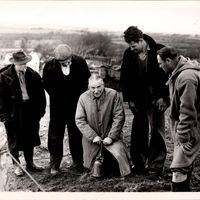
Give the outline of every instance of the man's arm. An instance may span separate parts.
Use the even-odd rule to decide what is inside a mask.
[[[191,135],[192,130],[191,129],[196,126],[197,122],[197,113],[195,105],[196,105],[197,97],[196,88],[197,86],[190,80],[185,80],[178,89],[179,93],[180,102],[179,121],[177,127],[177,140],[184,146],[192,141],[192,133]]]
[[[5,87],[4,89],[4,85],[2,81],[2,76],[0,76],[0,121],[3,122],[3,123],[8,121],[9,119],[9,115],[7,107],[6,95],[5,91],[6,93]]]
[[[36,76],[38,84],[37,88],[38,90],[39,107],[40,116],[38,117],[43,117],[45,113],[46,109],[46,97],[44,87],[42,80],[42,79],[38,73],[37,72]]]
[[[113,114],[112,125],[109,133],[108,136],[109,137],[114,140],[118,140],[122,131],[123,126],[125,121],[125,115],[123,106],[122,101],[120,97],[118,92],[116,92],[114,100],[113,109]]]
[[[86,137],[88,140],[93,141],[96,136],[98,136],[96,132],[90,127],[87,121],[86,115],[85,111],[86,112],[84,108],[84,102],[82,100],[81,96],[80,96],[77,106],[75,117],[75,121],[78,128],[80,130],[84,137]]]
[[[128,66],[127,60],[128,58],[127,53],[127,49],[124,53],[121,67],[120,80],[120,82],[122,90],[123,100],[126,102],[128,102],[130,98],[129,84],[128,81],[129,80],[127,76],[129,72],[128,71],[127,65]]]
[[[47,62],[44,66],[42,78],[43,86],[45,90],[46,90],[49,95],[50,95],[52,86],[52,84],[54,84],[52,80],[51,81],[50,73],[50,69],[49,71],[50,66],[50,62],[49,64],[50,60],[49,62]]]

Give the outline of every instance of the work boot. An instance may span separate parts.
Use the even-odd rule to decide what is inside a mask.
[[[50,170],[50,174],[53,175],[57,175],[59,173],[59,169],[57,169],[51,168]]]
[[[173,182],[172,181],[171,187],[171,191],[174,192],[189,192],[190,190],[190,184],[188,179],[185,180],[185,181],[177,183]]]

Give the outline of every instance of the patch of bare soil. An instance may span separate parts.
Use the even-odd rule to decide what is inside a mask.
[[[168,121],[168,117],[166,117],[166,140],[168,152],[163,176],[160,180],[156,180],[151,177],[142,175],[133,175],[127,179],[123,180],[118,177],[104,177],[97,179],[92,178],[86,174],[77,174],[72,171],[68,170],[68,168],[72,162],[71,157],[69,152],[68,143],[67,130],[64,139],[64,155],[61,167],[62,172],[54,176],[50,175],[49,170],[49,155],[47,147],[47,136],[49,117],[49,111],[47,106],[47,111],[44,117],[42,118],[41,123],[40,135],[41,139],[41,146],[35,148],[34,160],[36,164],[43,166],[46,169],[42,172],[30,173],[33,178],[34,178],[44,191],[49,192],[118,192],[165,192],[170,191],[171,174],[169,168],[172,159],[172,155],[173,145],[168,129],[169,125]],[[7,163],[8,167],[7,178],[7,186],[6,184],[7,191],[31,191],[35,192],[41,191],[36,183],[33,182],[27,174],[21,177],[16,177],[13,173],[13,168],[10,157],[7,155]],[[128,107],[125,103],[126,120],[123,131],[123,139],[129,149],[130,133],[133,116],[128,108]],[[192,180],[192,191],[200,191],[199,182],[200,184],[200,155],[195,163],[195,165]],[[23,167],[24,165],[23,155],[20,157]]]

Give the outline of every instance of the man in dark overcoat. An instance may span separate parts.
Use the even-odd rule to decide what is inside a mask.
[[[33,161],[33,153],[34,147],[40,145],[39,130],[39,124],[41,117],[45,114],[46,102],[45,93],[42,84],[42,80],[39,74],[30,68],[25,65],[32,59],[30,55],[26,55],[22,50],[20,50],[14,53],[10,59],[11,63],[13,63],[3,70],[0,75],[0,118],[1,122],[4,122],[6,130],[9,150],[13,158],[13,162],[15,167],[15,174],[19,176],[24,174],[22,170],[15,162],[15,158],[20,164],[19,155],[19,151],[23,151],[27,169],[31,171],[39,171],[43,169],[35,165]]]
[[[43,74],[43,79],[45,88],[50,98],[50,119],[48,137],[48,146],[50,154],[50,173],[53,175],[58,174],[63,155],[63,141],[65,130],[65,126],[67,125],[70,152],[72,157],[73,162],[72,168],[79,172],[83,170],[83,159],[82,138],[82,134],[78,129],[75,123],[75,116],[76,108],[79,96],[85,91],[87,90],[88,80],[90,73],[88,66],[86,62],[82,57],[72,54],[71,48],[66,44],[61,44],[56,47],[54,51],[55,57],[51,60],[46,63],[44,67]]]
[[[128,102],[130,109],[134,115],[131,137],[131,147],[130,151],[132,160],[133,161],[134,171],[139,173],[148,171],[151,174],[156,176],[161,174],[164,164],[167,152],[166,150],[165,139],[164,112],[167,108],[168,96],[168,89],[165,83],[167,80],[167,76],[159,68],[157,60],[157,49],[163,45],[158,45],[151,37],[145,34],[135,26],[130,26],[124,33],[124,38],[129,46],[124,53],[121,69],[121,83],[124,102]]]

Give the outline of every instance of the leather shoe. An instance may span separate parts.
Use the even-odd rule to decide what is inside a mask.
[[[58,169],[51,168],[50,170],[50,174],[52,175],[56,175],[60,172],[59,171]]]
[[[36,165],[34,164],[30,164],[32,165],[28,165],[26,166],[27,170],[31,171],[32,172],[39,172],[44,170],[44,168]]]
[[[84,165],[74,164],[72,164],[71,166],[67,168],[67,171],[72,174],[77,175],[81,175],[86,171],[88,170],[82,166]]]
[[[82,173],[86,171],[86,168],[82,167],[84,166],[80,164],[73,164],[68,168],[71,172],[72,171],[79,173]]]
[[[146,169],[143,167],[137,167],[139,166],[132,165],[131,168],[131,173],[133,174],[142,175],[146,175],[147,173]]]
[[[18,176],[23,176],[24,174],[23,170],[18,166],[16,166],[15,169],[14,174]]]
[[[150,169],[148,169],[148,177],[149,179],[157,181],[162,179],[162,171],[158,170]]]

